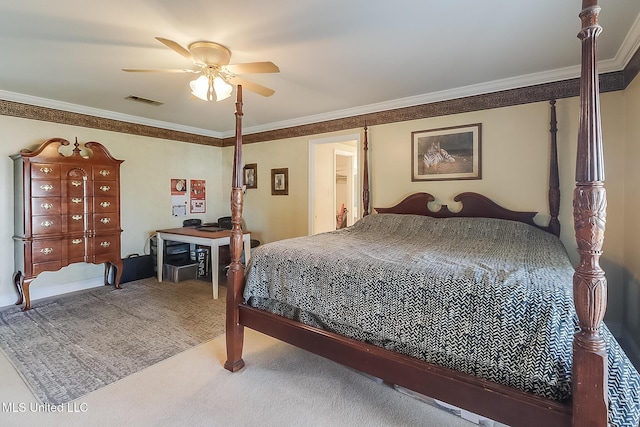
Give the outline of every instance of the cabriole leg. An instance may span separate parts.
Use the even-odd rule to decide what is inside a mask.
[[[18,294],[18,299],[15,305],[19,305],[23,304],[24,300],[24,295],[22,287],[22,272],[18,271],[14,273],[12,280]]]

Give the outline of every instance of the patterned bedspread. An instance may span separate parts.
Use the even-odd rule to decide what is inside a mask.
[[[248,269],[244,298],[249,305],[405,354],[555,400],[570,398],[572,339],[577,323],[572,296],[573,268],[559,238],[531,226],[511,221],[480,218],[453,218],[445,219],[408,215],[377,214],[367,216],[349,228],[313,236],[289,239],[260,246],[253,251]],[[609,370],[610,423],[615,426],[630,425],[637,426],[640,419],[640,377],[605,325],[601,330],[608,346]]]

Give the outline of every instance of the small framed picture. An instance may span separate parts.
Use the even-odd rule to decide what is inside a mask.
[[[257,188],[257,163],[252,163],[254,164],[249,164],[245,165],[243,170],[244,182],[244,186],[248,189],[253,189]]]
[[[412,132],[412,181],[445,180],[481,179],[481,123]]]
[[[288,195],[288,168],[280,168],[276,169],[271,169],[271,195]]]

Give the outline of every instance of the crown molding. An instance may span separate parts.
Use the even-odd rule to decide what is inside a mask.
[[[633,57],[637,54],[640,49],[640,14],[636,19],[630,30],[623,41],[614,59],[617,69],[622,70],[628,66]]]

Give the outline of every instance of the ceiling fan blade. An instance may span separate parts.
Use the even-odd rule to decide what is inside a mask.
[[[271,62],[268,61],[264,62],[254,62],[250,63],[230,64],[223,67],[233,74],[240,74],[263,73],[277,73],[280,71],[278,66]]]
[[[253,82],[244,79],[236,76],[229,79],[229,83],[233,85],[242,85],[244,88],[259,94],[266,97],[273,95],[275,91],[271,89]]]
[[[196,63],[198,62],[196,58],[186,49],[176,42],[171,40],[160,37],[154,37],[166,46],[193,62]]]
[[[198,73],[201,71],[197,71],[189,69],[137,69],[123,68],[122,71],[129,72],[150,72],[171,73]]]

